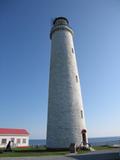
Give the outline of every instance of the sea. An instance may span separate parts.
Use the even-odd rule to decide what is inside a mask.
[[[88,140],[90,145],[91,144],[92,146],[96,146],[111,145],[120,145],[120,137],[101,137],[97,138],[89,138]],[[46,144],[46,140],[44,139],[30,139],[30,141],[29,142],[31,146],[45,146]]]

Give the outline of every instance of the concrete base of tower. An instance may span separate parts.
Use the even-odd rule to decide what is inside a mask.
[[[58,149],[56,150],[63,149],[69,149],[69,148],[72,143],[76,144],[76,146],[80,146],[81,142],[80,141],[78,142],[72,141],[68,142],[64,141],[59,141],[57,140],[53,143],[54,142],[50,143],[47,142],[47,148],[50,149]]]
[[[79,146],[81,145],[77,146],[75,143],[71,148],[71,143],[70,146],[65,148],[55,148],[47,147],[47,150],[50,151],[70,151],[70,153],[72,149],[73,150],[76,152],[71,152],[73,153],[77,152],[81,150],[89,150],[92,148],[87,144],[83,146]]]
[[[51,150],[69,150],[71,144],[75,143],[74,144],[78,147],[80,146],[81,141],[77,142],[70,140],[72,141],[65,141],[67,140],[63,138],[64,140],[64,141],[61,139],[54,141],[54,144],[51,140],[47,140],[47,148]]]
[[[68,151],[70,149],[68,148],[51,148],[47,147],[47,150],[50,151]]]
[[[74,132],[72,132],[69,128],[69,132],[68,129],[66,131],[65,129],[61,131],[59,127],[57,130],[58,131],[53,133],[50,129],[47,136],[47,143],[46,141],[47,148],[52,149],[67,149],[69,148],[71,144],[75,144],[77,148],[78,147],[81,147],[86,148],[86,146],[88,146],[87,130],[85,129],[81,129],[80,133],[77,129],[78,128],[74,129]]]

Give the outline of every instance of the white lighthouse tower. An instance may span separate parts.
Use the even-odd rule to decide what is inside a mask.
[[[77,145],[86,145],[88,141],[87,138],[87,131],[85,123],[84,109],[83,106],[80,86],[80,82],[76,59],[75,51],[73,41],[73,30],[70,28],[68,20],[64,17],[59,17],[54,19],[52,28],[50,33],[51,45],[51,58],[50,67],[49,88],[48,111],[47,137],[47,147],[50,148],[67,148],[69,147],[71,143],[75,143]]]

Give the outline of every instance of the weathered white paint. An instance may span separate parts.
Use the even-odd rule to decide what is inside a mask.
[[[0,148],[5,147],[6,147],[9,141],[11,141],[12,138],[14,138],[14,142],[12,143],[11,144],[12,147],[22,147],[20,146],[24,147],[29,146],[29,136],[25,135],[0,135]],[[2,139],[7,139],[7,140],[6,144],[2,144]],[[17,139],[20,139],[21,143],[20,141],[20,144],[17,143]],[[23,143],[23,139],[26,139],[26,143]]]
[[[50,67],[49,88],[48,110],[48,115],[47,136],[47,147],[50,148],[68,148],[71,143],[76,143],[77,145],[81,145],[82,140],[81,130],[86,129],[84,112],[82,99],[80,85],[79,73],[78,72],[76,59],[74,46],[73,41],[73,32],[71,28],[66,24],[64,19],[63,22],[59,18],[59,22],[55,21],[57,25],[54,25],[52,29],[50,34],[51,40],[51,62]],[[83,119],[81,116],[81,111],[83,111]]]

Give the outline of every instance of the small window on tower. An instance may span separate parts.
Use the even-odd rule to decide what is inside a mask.
[[[78,76],[76,74],[76,82],[78,82]]]
[[[74,53],[74,49],[72,47],[72,53]]]
[[[83,118],[83,111],[81,109],[81,118]]]

